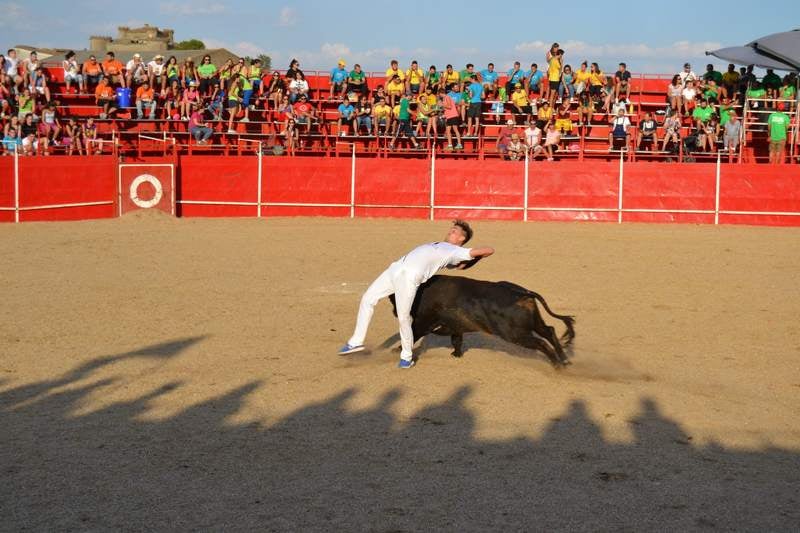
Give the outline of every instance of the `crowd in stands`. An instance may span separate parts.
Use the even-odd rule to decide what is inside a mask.
[[[487,124],[498,126],[495,147],[500,156],[514,160],[528,156],[552,160],[559,149],[567,148],[581,129],[603,123],[608,129],[608,149],[666,151],[682,143],[698,151],[737,150],[742,134],[741,109],[746,97],[768,112],[770,147],[782,161],[789,121],[797,103],[796,75],[779,76],[771,70],[759,81],[749,66],[738,70],[732,64],[721,74],[710,63],[702,75],[695,74],[688,63],[666,86],[662,108],[637,114],[632,101],[632,76],[624,62],[609,76],[594,62],[582,61],[575,69],[565,61],[565,51],[555,42],[545,53],[542,68],[535,62],[525,69],[519,61],[507,72],[498,72],[492,62],[479,71],[471,62],[459,70],[448,64],[443,71],[432,65],[426,70],[413,60],[406,69],[393,59],[384,76],[368,77],[358,64],[349,69],[343,59],[330,72],[328,90],[313,92],[298,61],[293,60],[285,73],[266,71],[258,59],[233,58],[218,66],[205,54],[196,65],[191,57],[180,61],[157,53],[148,62],[137,53],[124,66],[110,51],[101,60],[93,55],[80,65],[74,52],[67,53],[62,61],[64,94],[93,94],[98,120],[114,120],[121,112],[118,89],[130,91],[130,119],[184,121],[198,144],[208,144],[216,130],[215,123],[227,124],[222,131],[235,135],[237,123],[248,123],[256,110],[275,124],[275,135],[290,153],[301,144],[302,136],[323,125],[334,125],[337,135],[386,137],[390,150],[402,143],[412,149],[422,148],[422,140],[441,138],[445,152],[463,151],[465,138],[479,137]],[[49,147],[62,146],[69,155],[97,152],[97,128],[95,120],[61,116],[48,71],[33,52],[23,61],[18,61],[14,48],[0,58],[0,101],[2,108],[4,153],[19,150],[21,154],[50,153]],[[319,99],[334,100],[335,116],[324,114]]]

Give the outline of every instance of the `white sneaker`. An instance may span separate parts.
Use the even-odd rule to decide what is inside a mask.
[[[230,129],[226,132],[229,134],[235,134],[238,132],[234,131],[236,130]]]
[[[249,118],[245,117],[241,119],[240,122],[248,122],[250,121]]]

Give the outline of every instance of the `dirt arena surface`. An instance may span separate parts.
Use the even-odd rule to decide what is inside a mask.
[[[421,242],[443,239],[449,222],[317,219],[217,220],[168,218],[151,212],[105,221],[0,226],[0,531],[151,530],[366,531],[670,531],[693,530],[797,531],[800,521],[800,302],[797,285],[800,244],[799,229],[695,226],[476,222],[474,245],[494,245],[498,252],[463,275],[490,280],[510,280],[542,293],[554,311],[577,316],[573,365],[565,371],[554,371],[543,356],[481,335],[466,335],[464,358],[452,359],[447,338],[430,338],[417,345],[418,365],[409,371],[396,369],[396,323],[387,300],[378,305],[367,342],[369,353],[340,357],[334,354],[351,333],[361,292],[393,260]]]

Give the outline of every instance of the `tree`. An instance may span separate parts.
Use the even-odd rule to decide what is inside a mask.
[[[265,54],[260,54],[256,57],[261,60],[262,64],[262,68],[266,71],[270,71],[271,69],[271,57]]]
[[[192,39],[188,40],[184,40],[174,44],[174,49],[179,50],[202,50],[206,48],[204,43],[200,40],[196,39]]]

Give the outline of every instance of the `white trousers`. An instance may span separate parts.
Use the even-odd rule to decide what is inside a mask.
[[[352,346],[363,345],[375,306],[379,300],[393,293],[395,297],[402,351],[401,358],[405,360],[412,360],[413,339],[411,309],[417,289],[419,285],[409,273],[401,266],[393,264],[376,279],[367,289],[361,299],[358,315],[354,332],[348,343]]]

